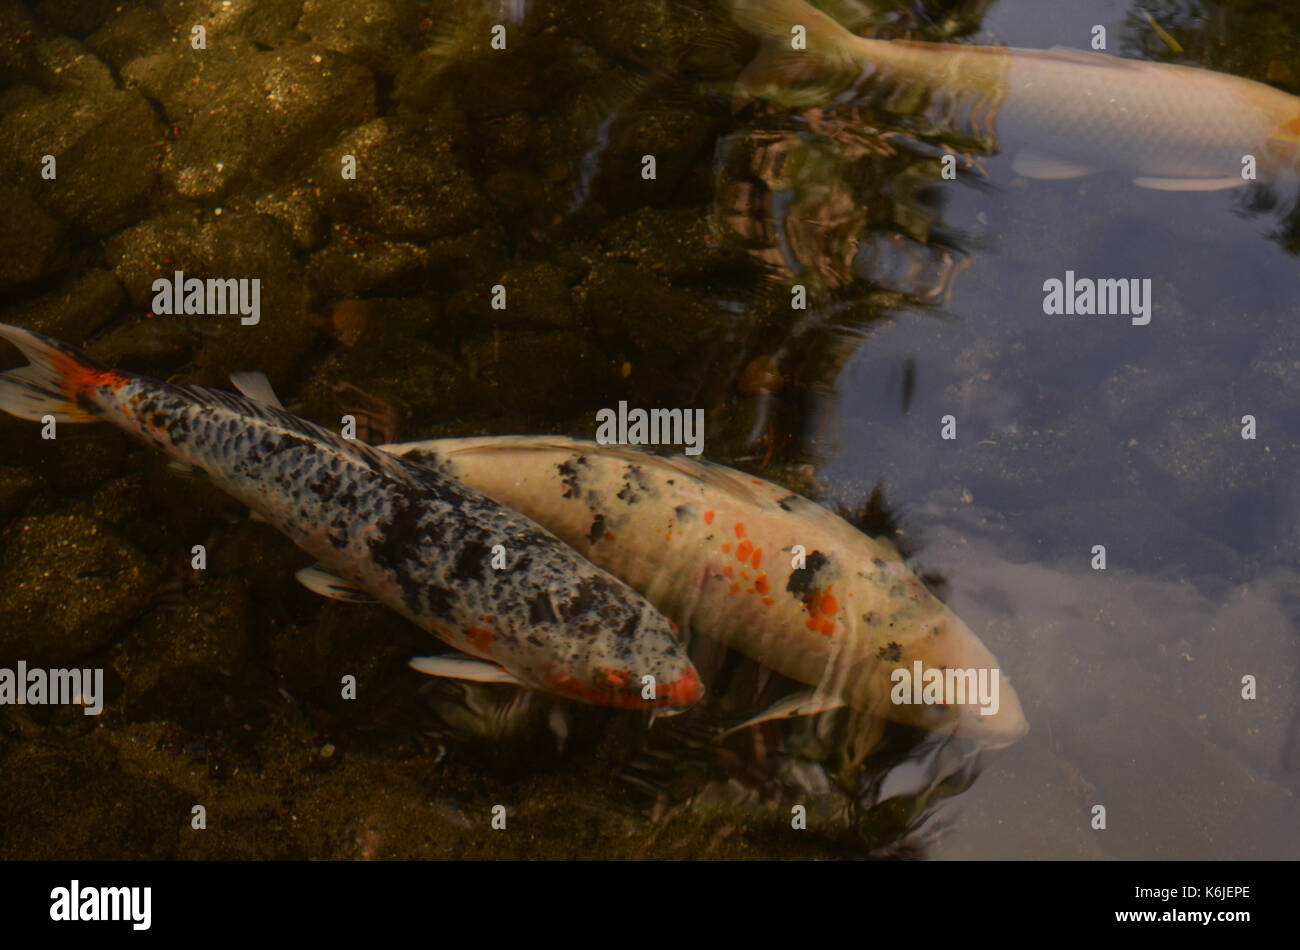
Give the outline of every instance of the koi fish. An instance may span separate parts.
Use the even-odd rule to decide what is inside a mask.
[[[801,93],[798,85],[828,71],[857,93],[870,80],[906,99],[913,90],[929,96],[929,112],[960,134],[973,136],[992,150],[1020,149],[1012,169],[1030,179],[1069,179],[1104,171],[1122,172],[1143,188],[1203,192],[1241,186],[1245,156],[1254,156],[1259,178],[1274,178],[1295,167],[1300,141],[1300,99],[1258,82],[1200,68],[1141,61],[1058,47],[1040,50],[951,45],[858,37],[802,0],[734,0],[733,11],[739,24],[770,43],[740,82],[751,95],[804,105],[834,97],[822,82]],[[791,49],[792,27],[806,29],[806,50]]]
[[[260,374],[239,374],[231,378],[244,395],[194,386],[163,383],[110,369],[74,347],[1,323],[0,335],[20,348],[31,364],[0,374],[0,409],[22,419],[78,423],[104,420],[170,455],[182,473],[203,474],[320,562],[297,573],[299,580],[316,593],[351,602],[380,602],[465,654],[417,659],[411,665],[429,674],[487,682],[507,682],[599,705],[673,714],[697,702],[704,692],[698,675],[678,641],[673,626],[642,595],[584,559],[541,526],[443,474],[395,458],[284,411]],[[497,544],[503,548],[507,569],[497,571],[491,564]]]
[[[556,437],[493,437],[423,441],[382,446],[383,450],[441,472],[538,521],[586,557],[631,585],[681,626],[717,640],[785,676],[816,688],[788,698],[754,721],[822,711],[842,705],[929,730],[977,738],[989,747],[1016,742],[1028,729],[1015,689],[1000,676],[996,709],[969,702],[944,705],[895,699],[899,670],[967,670],[999,671],[996,658],[961,620],[924,588],[893,548],[874,540],[812,501],[769,482],[711,463]]]

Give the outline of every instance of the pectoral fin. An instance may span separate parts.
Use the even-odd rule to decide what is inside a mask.
[[[814,690],[796,693],[781,699],[759,714],[725,731],[715,738],[719,740],[757,724],[768,721],[797,718],[834,710],[845,706],[844,701],[834,697],[821,696]]]
[[[260,372],[238,372],[230,375],[230,380],[239,392],[248,398],[279,409],[283,407],[268,378]]]
[[[307,588],[316,593],[329,598],[359,604],[371,604],[376,603],[375,599],[354,584],[329,571],[317,566],[297,570],[295,577]]]
[[[1082,177],[1095,173],[1097,169],[1077,163],[1061,157],[1025,149],[1014,160],[1012,166],[1013,171],[1027,178],[1041,180],[1064,180]]]
[[[1154,190],[1175,191],[1196,191],[1200,192],[1226,190],[1246,184],[1246,180],[1237,175],[1220,178],[1166,178],[1145,176],[1134,178],[1133,182],[1140,187]]]
[[[167,463],[166,467],[169,472],[182,478],[191,479],[204,479],[208,477],[206,472],[202,469],[196,466],[177,460],[172,460]]]
[[[503,683],[524,687],[524,683],[500,666],[490,662],[460,655],[439,655],[413,658],[408,662],[411,668],[431,676],[484,683]]]

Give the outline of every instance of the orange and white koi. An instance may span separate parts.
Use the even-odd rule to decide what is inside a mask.
[[[977,738],[990,746],[1015,742],[1028,728],[1015,690],[1001,677],[996,711],[973,701],[933,705],[894,698],[901,671],[930,670],[999,671],[998,661],[969,628],[923,586],[892,548],[873,540],[814,502],[766,481],[711,463],[556,437],[491,437],[403,443],[380,448],[455,478],[538,521],[592,561],[630,584],[681,626],[721,642],[781,674],[816,688],[781,706],[786,716],[844,705],[921,728]]]
[[[75,348],[18,328],[0,324],[0,337],[18,345],[31,364],[0,374],[0,409],[23,419],[75,422],[107,421],[165,452],[190,473],[202,473],[321,562],[297,574],[308,589],[340,600],[383,603],[465,654],[417,659],[411,665],[432,675],[520,685],[595,704],[670,714],[694,705],[704,693],[699,676],[678,641],[674,627],[640,594],[583,558],[539,525],[457,481],[284,412],[263,376],[245,373],[233,379],[245,396],[207,388],[163,383],[109,369]]]
[[[826,105],[869,89],[921,91],[929,100],[928,113],[957,133],[972,136],[996,151],[1019,150],[1012,168],[1029,179],[1068,179],[1108,170],[1125,174],[1140,186],[1160,190],[1218,190],[1246,184],[1244,172],[1253,165],[1262,180],[1293,173],[1300,150],[1300,99],[1259,82],[1200,68],[1142,61],[1059,47],[1041,50],[955,45],[858,37],[803,0],[733,0],[733,15],[742,26],[770,43],[740,82],[749,95],[791,105]],[[791,49],[792,29],[806,30],[806,49]]]

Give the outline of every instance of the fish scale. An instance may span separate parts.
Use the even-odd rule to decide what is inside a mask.
[[[37,421],[47,413],[67,422],[108,421],[162,450],[252,509],[319,561],[344,591],[364,592],[466,654],[496,663],[523,685],[602,705],[673,712],[693,704],[703,694],[697,673],[677,641],[675,628],[643,596],[586,560],[538,524],[439,472],[404,462],[268,404],[217,390],[162,383],[106,369],[78,350],[18,328],[0,325],[0,336],[18,345],[33,363],[0,376],[0,409]],[[498,571],[491,563],[494,545],[505,546],[506,568]],[[642,699],[643,675],[656,678],[655,697]]]

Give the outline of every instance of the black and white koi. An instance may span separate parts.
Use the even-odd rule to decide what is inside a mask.
[[[299,579],[313,591],[343,600],[380,602],[467,655],[422,658],[411,665],[430,674],[482,681],[512,683],[595,704],[668,714],[686,709],[702,697],[702,685],[671,624],[640,594],[583,558],[540,525],[439,472],[402,460],[283,411],[261,375],[231,377],[245,395],[194,386],[163,383],[110,369],[74,347],[1,323],[0,336],[21,348],[31,364],[0,374],[0,409],[23,419],[77,422],[107,421],[171,456],[182,469],[203,474],[317,559],[320,565],[299,572]],[[504,548],[505,570],[492,567],[495,546]]]

